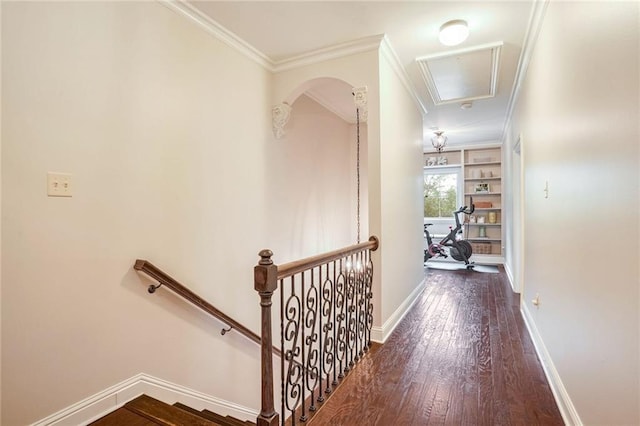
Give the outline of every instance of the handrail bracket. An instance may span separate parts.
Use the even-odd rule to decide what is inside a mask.
[[[154,284],[149,285],[148,290],[149,293],[151,294],[155,293],[156,290],[162,286],[162,283],[157,284],[159,285],[152,285]]]
[[[153,294],[159,288],[163,286],[172,291],[187,301],[215,318],[224,324],[221,334],[224,335],[233,329],[246,337],[256,343],[262,344],[261,337],[234,319],[222,312],[205,300],[161,270],[149,262],[143,259],[137,259],[134,265],[135,270],[143,272],[147,275],[155,280],[158,284],[151,284],[147,289],[148,293]],[[274,352],[279,355],[280,351],[276,348],[272,348]]]

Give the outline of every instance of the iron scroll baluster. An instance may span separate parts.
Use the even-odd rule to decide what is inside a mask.
[[[315,268],[311,272],[311,285],[307,291],[306,302],[307,308],[305,320],[305,327],[309,333],[305,340],[305,344],[307,352],[306,364],[306,387],[310,394],[310,402],[309,411],[316,411],[315,398],[315,391],[318,385],[319,371],[318,367],[319,359],[319,352],[316,346],[319,337],[316,328],[319,297],[318,288],[316,287]]]
[[[369,241],[329,253],[278,266],[274,265],[276,278],[276,288],[279,292],[280,348],[283,355],[281,359],[281,396],[280,413],[276,413],[279,424],[292,426],[313,420],[313,414],[342,381],[369,350],[373,317],[373,306],[371,302],[371,281],[373,277],[370,252],[378,247],[378,240],[373,236]],[[258,417],[259,425],[276,426],[271,422],[276,418],[268,409],[271,400],[268,394],[267,410]],[[272,371],[270,377],[262,377],[263,392],[273,387]],[[266,326],[263,319],[263,333],[272,328]]]
[[[345,371],[346,347],[346,329],[345,325],[346,315],[345,310],[346,284],[347,280],[344,269],[343,261],[342,259],[338,262],[339,268],[339,274],[336,280],[336,298],[335,309],[337,314],[336,317],[336,331],[337,335],[336,344],[336,357],[339,362],[338,378],[343,379]]]
[[[324,336],[323,357],[322,368],[325,378],[326,386],[325,393],[330,394],[332,390],[330,376],[334,366],[334,356],[335,354],[333,332],[334,324],[332,316],[332,312],[334,307],[332,301],[333,301],[334,285],[329,272],[329,264],[327,264],[325,271],[325,278],[322,291],[322,307],[321,314],[325,321],[322,329]]]
[[[290,278],[290,293],[283,306],[284,318],[284,329],[283,336],[285,344],[288,348],[284,351],[286,363],[285,364],[286,371],[285,380],[284,404],[286,409],[289,413],[294,414],[296,409],[301,402],[302,394],[301,396],[302,389],[301,382],[303,377],[298,358],[301,354],[301,348],[298,343],[301,327],[301,302],[300,298],[296,292],[295,276]],[[293,425],[296,418],[292,417]]]

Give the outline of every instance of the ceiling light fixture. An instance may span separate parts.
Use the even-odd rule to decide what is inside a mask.
[[[445,146],[448,139],[447,137],[443,135],[444,131],[436,131],[434,132],[435,136],[431,138],[432,146],[436,149],[438,153],[441,153]]]
[[[463,102],[460,107],[464,110],[471,109],[473,105],[472,102]]]
[[[453,20],[447,22],[440,27],[439,39],[442,44],[448,46],[454,46],[459,44],[463,42],[468,37],[469,33],[467,22],[463,20]]]

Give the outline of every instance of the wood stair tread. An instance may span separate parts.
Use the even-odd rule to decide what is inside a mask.
[[[256,426],[253,422],[240,420],[231,416],[222,416],[208,410],[199,411],[188,406],[178,402],[172,405],[168,404],[146,395],[140,395],[120,408],[91,423],[90,426],[120,426],[124,425],[131,426]]]
[[[226,416],[221,419],[222,420],[223,419],[228,422],[228,426],[255,426],[255,423],[248,421],[243,421],[230,416]],[[206,410],[202,410],[202,414],[209,415],[213,415],[220,416],[215,413],[205,409]]]
[[[135,426],[157,426],[158,424],[123,407],[91,423],[90,426],[116,426],[120,425]]]
[[[123,406],[130,411],[139,415],[160,425],[173,426],[226,426],[222,424],[165,403],[145,395],[141,395]]]
[[[178,402],[172,405],[176,407],[196,415],[200,416],[218,423],[225,426],[255,426],[255,423],[248,421],[243,421],[238,419],[231,416],[223,416],[209,410],[205,410],[199,411],[193,408]]]

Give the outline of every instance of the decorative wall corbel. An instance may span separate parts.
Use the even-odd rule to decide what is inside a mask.
[[[354,103],[356,107],[359,111],[360,121],[367,121],[368,115],[368,105],[367,90],[368,90],[366,86],[358,88],[353,88],[352,91],[354,98]]]
[[[278,139],[282,138],[284,136],[285,132],[284,128],[290,118],[291,106],[286,103],[282,103],[277,105],[272,108],[272,124],[274,136]]]

